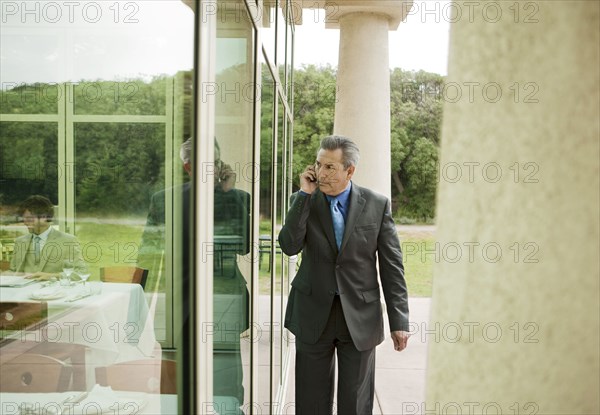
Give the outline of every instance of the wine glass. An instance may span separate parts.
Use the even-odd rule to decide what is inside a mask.
[[[71,275],[74,271],[74,266],[73,262],[69,260],[65,260],[63,263],[63,273],[66,277],[66,281],[70,281],[70,277]],[[70,284],[71,283],[67,284],[70,285]]]
[[[83,285],[85,288],[86,282],[91,275],[92,274],[86,271],[82,273],[78,273],[79,276],[83,282]]]

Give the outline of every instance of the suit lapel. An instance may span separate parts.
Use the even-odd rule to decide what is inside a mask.
[[[315,195],[315,203],[320,221],[325,231],[326,236],[333,250],[337,253],[337,246],[335,238],[329,205],[324,194],[317,190],[317,193]]]
[[[352,183],[352,189],[350,195],[349,211],[347,217],[347,219],[344,230],[344,234],[341,245],[340,252],[343,250],[349,238],[353,231],[356,221],[363,211],[365,204],[365,200],[362,196],[362,191],[361,193],[360,187]]]

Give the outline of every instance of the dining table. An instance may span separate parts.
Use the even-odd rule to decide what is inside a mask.
[[[108,387],[96,385],[88,392],[34,393],[0,393],[0,414],[5,415],[103,415],[178,415],[178,394],[158,394],[124,391],[115,391]],[[225,415],[244,415],[244,409],[248,410],[249,404],[241,407],[236,398],[216,396],[210,402],[198,403],[200,413],[204,414]]]
[[[26,414],[35,415],[98,415],[103,414],[136,415],[178,415],[177,395],[171,394],[152,394],[139,392],[119,391],[114,391],[110,388],[95,385],[91,391],[83,392],[37,393],[0,393],[0,413],[4,415],[22,415]]]
[[[45,302],[47,306],[47,316],[43,324],[39,324],[9,333],[3,333],[3,339],[0,343],[0,352],[6,356],[11,355],[11,349],[17,349],[27,342],[33,343],[40,342],[79,344],[86,347],[85,361],[88,385],[95,385],[94,368],[122,362],[150,358],[160,352],[160,347],[156,341],[153,320],[141,285],[126,283],[107,283],[98,281],[83,283],[72,283],[67,286],[45,281],[37,281],[11,285],[1,282],[4,278],[0,276],[0,302]]]

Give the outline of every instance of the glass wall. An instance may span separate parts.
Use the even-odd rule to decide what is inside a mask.
[[[290,338],[283,326],[290,278],[296,265],[279,250],[276,238],[285,218],[291,187],[292,80],[293,30],[288,2],[158,0],[98,2],[2,2],[0,86],[0,402],[2,414],[59,413],[74,407],[82,413],[113,412],[155,414],[183,413],[266,414],[286,412],[282,407],[290,362]]]
[[[255,44],[255,30],[243,3],[222,2],[219,6],[219,16],[217,20],[214,100],[215,104],[214,169],[214,210],[213,237],[214,243],[213,276],[213,394],[219,410],[225,413],[233,408],[250,407],[251,352],[250,343],[250,293],[252,278],[252,241],[251,228],[253,213],[253,185],[256,175],[253,168],[254,76],[255,66],[254,50]]]
[[[82,413],[141,411],[145,413],[180,413],[187,403],[176,397],[185,397],[183,378],[192,361],[178,347],[190,338],[188,321],[193,300],[189,295],[189,253],[194,247],[189,236],[192,185],[188,173],[192,147],[180,157],[180,146],[194,134],[194,10],[182,1],[46,2],[32,1],[18,2],[2,1],[0,119],[0,242],[2,250],[0,285],[0,413],[64,413],[69,406]]]

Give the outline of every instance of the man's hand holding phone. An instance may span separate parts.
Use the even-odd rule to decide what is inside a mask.
[[[223,192],[227,192],[231,190],[235,187],[236,174],[233,170],[230,165],[226,164],[219,160],[219,162],[216,166],[215,173],[215,187],[219,187]]]
[[[308,165],[304,171],[300,176],[300,187],[303,192],[310,194],[314,192],[318,186],[316,168],[315,170],[315,165]]]

